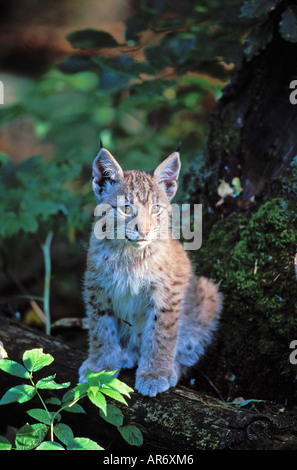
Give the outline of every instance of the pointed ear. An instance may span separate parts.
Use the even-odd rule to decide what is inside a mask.
[[[154,177],[157,181],[163,188],[170,201],[176,193],[178,186],[178,180],[181,164],[180,159],[179,152],[174,152],[161,163],[155,170],[153,174]]]
[[[102,190],[107,187],[108,184],[113,184],[119,181],[123,176],[123,170],[115,159],[108,150],[102,147],[94,160],[93,164],[92,181],[92,187],[94,192],[96,196],[100,197]]]

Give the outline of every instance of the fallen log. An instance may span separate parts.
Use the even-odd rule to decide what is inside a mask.
[[[224,449],[263,449],[268,450],[297,449],[297,417],[291,412],[279,414],[268,411],[258,413],[254,411],[239,409],[218,399],[179,386],[153,398],[143,397],[136,392],[132,394],[127,406],[117,404],[125,414],[125,424],[134,423],[141,431],[145,440],[141,450],[154,451],[172,451],[176,453],[184,451]],[[53,337],[15,322],[8,318],[0,316],[0,339],[10,359],[20,362],[24,351],[35,348],[43,348],[44,352],[52,355],[55,360],[47,369],[47,376],[55,372],[57,382],[71,381],[73,387],[77,382],[77,369],[86,356],[86,352],[69,345]],[[101,419],[97,408],[86,400],[83,404],[86,415],[65,413],[61,420],[70,426],[77,437],[89,437],[109,450],[132,449],[124,441],[117,429]],[[33,402],[35,399],[23,404],[14,403],[0,407],[0,434],[4,433],[6,425],[19,428],[29,420],[25,410],[41,405]],[[11,387],[21,383],[21,379],[0,371],[0,398]],[[133,388],[134,384],[134,371],[129,371],[121,374],[119,378]],[[52,396],[59,393],[53,391]]]

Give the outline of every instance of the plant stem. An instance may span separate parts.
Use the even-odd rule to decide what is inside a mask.
[[[30,380],[33,387],[35,388],[37,396],[38,396],[44,408],[48,415],[50,422],[50,436],[51,434],[50,440],[53,441],[54,441],[53,427],[53,420],[45,403],[36,386],[33,380],[32,373],[32,371],[30,375]]]
[[[50,428],[50,439],[53,443],[54,439],[53,426],[53,421],[51,421]]]
[[[51,327],[50,308],[49,304],[50,294],[50,287],[51,265],[51,261],[50,250],[51,242],[53,237],[53,233],[54,232],[50,231],[47,236],[45,241],[42,245],[43,254],[44,258],[45,269],[44,288],[44,295],[43,299],[44,305],[44,312],[46,319],[46,333],[50,335]]]

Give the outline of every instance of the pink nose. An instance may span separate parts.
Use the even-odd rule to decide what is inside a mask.
[[[150,230],[148,229],[150,228],[139,228],[138,231],[139,235],[143,237],[147,236]]]

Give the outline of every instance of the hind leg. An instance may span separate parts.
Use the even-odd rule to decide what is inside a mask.
[[[179,319],[179,324],[176,356],[176,360],[184,371],[184,366],[190,367],[197,363],[204,352],[207,346],[211,343],[214,333],[217,328],[218,322],[220,316],[222,300],[217,288],[212,282],[203,277],[195,281],[186,301],[185,307]]]

